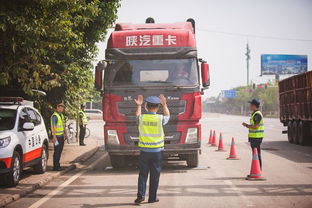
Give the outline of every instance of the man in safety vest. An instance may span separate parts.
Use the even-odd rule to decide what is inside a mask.
[[[86,130],[86,126],[88,122],[87,117],[84,111],[85,107],[85,105],[83,104],[81,104],[81,110],[79,112],[79,127],[80,131],[79,136],[79,140],[80,146],[85,146],[86,144],[85,145],[84,141]]]
[[[56,171],[61,171],[62,169],[60,165],[60,160],[64,145],[65,135],[65,118],[63,114],[63,112],[65,108],[65,106],[63,102],[56,104],[55,111],[52,115],[51,118],[51,127],[52,137],[52,141],[54,145],[53,164],[53,170]]]
[[[257,148],[258,155],[260,164],[261,169],[262,168],[261,151],[261,145],[264,135],[264,131],[263,116],[261,112],[259,110],[260,103],[258,100],[254,99],[250,101],[249,100],[250,106],[250,107],[253,112],[251,115],[250,122],[250,124],[245,123],[241,124],[249,129],[249,133],[248,135],[250,144],[252,149]]]
[[[148,203],[154,203],[159,201],[157,197],[157,192],[162,164],[164,144],[164,134],[163,125],[167,124],[170,118],[170,113],[164,95],[160,95],[159,97],[153,96],[147,97],[145,104],[146,114],[141,114],[141,107],[143,103],[143,96],[139,95],[135,101],[137,105],[136,115],[138,119],[139,141],[138,145],[140,150],[139,163],[139,169],[138,188],[137,199],[134,201],[137,205],[145,200],[146,184],[148,176],[150,172],[149,196]],[[159,109],[161,103],[164,115],[156,114]]]

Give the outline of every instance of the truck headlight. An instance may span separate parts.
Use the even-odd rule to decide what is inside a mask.
[[[186,137],[185,143],[189,143],[187,144],[193,143],[197,143],[198,141],[198,129],[196,128],[188,128],[187,132]]]
[[[107,133],[108,137],[107,140],[107,144],[111,144],[118,145],[120,144],[118,137],[117,130],[108,130]]]
[[[8,146],[9,145],[11,141],[11,137],[9,136],[10,137],[0,138],[0,148],[4,148]]]

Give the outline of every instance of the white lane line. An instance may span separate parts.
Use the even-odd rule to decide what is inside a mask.
[[[39,200],[30,206],[29,208],[38,208],[50,199],[59,193],[62,189],[66,187],[82,175],[88,171],[88,170],[93,168],[99,161],[103,159],[106,155],[105,154],[91,164],[88,169],[83,170],[70,177],[70,178],[61,184],[54,190],[49,193],[44,197]]]
[[[240,197],[241,197],[244,202],[247,208],[248,207],[253,207],[256,205],[252,203],[241,191],[238,187],[234,185],[232,181],[228,180],[224,180],[224,183],[228,185],[232,188],[232,190],[236,191]]]

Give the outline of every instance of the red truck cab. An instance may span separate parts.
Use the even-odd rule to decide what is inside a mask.
[[[169,24],[157,24],[153,23],[139,24],[117,24],[108,41],[105,60],[98,63],[96,70],[95,85],[97,89],[102,91],[103,99],[103,118],[105,122],[104,130],[105,146],[111,158],[112,167],[121,167],[125,165],[127,157],[139,154],[138,143],[138,134],[137,119],[135,115],[136,107],[134,100],[141,93],[145,98],[154,95],[164,94],[167,99],[168,107],[171,113],[169,123],[164,126],[165,136],[165,155],[178,157],[182,160],[186,160],[189,167],[196,167],[198,163],[198,156],[201,145],[201,126],[200,121],[202,113],[201,93],[209,87],[209,68],[207,63],[197,57],[197,53],[195,37],[195,23],[192,18],[185,22]],[[143,114],[146,109],[142,109]]]

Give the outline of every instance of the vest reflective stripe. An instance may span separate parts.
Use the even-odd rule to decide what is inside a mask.
[[[88,121],[87,117],[84,111],[80,110],[79,113],[79,125],[85,125],[89,122]],[[80,116],[81,112],[83,115],[83,116],[81,119]]]
[[[264,136],[264,131],[263,116],[261,112],[259,111],[254,112],[251,116],[250,120],[250,124],[252,125],[256,124],[254,122],[254,116],[257,114],[261,115],[261,119],[259,125],[260,126],[256,129],[251,129],[250,127],[248,137],[251,138],[263,138]]]
[[[162,123],[163,119],[162,115],[148,114],[144,114],[139,117],[139,142],[138,146],[142,148],[160,148],[164,146],[164,134],[163,127]]]
[[[51,117],[51,131],[53,132],[52,126],[53,128],[52,117],[55,115],[57,117],[56,130],[56,136],[59,136],[64,134],[65,126],[65,119],[63,114],[60,114],[56,112],[54,112]]]

